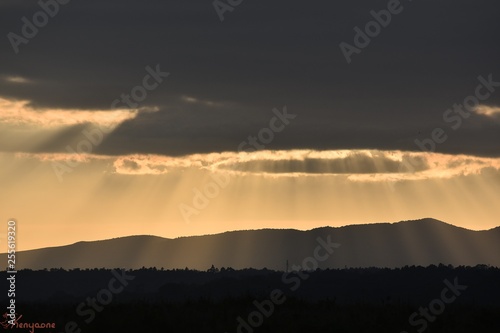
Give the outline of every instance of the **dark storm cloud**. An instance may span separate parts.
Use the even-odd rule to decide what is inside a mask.
[[[35,107],[107,109],[113,100],[142,82],[146,66],[159,65],[171,74],[157,89],[151,92],[141,106],[159,106],[160,112],[142,114],[124,124],[98,147],[99,152],[108,154],[141,153],[183,154],[237,149],[238,144],[268,124],[272,108],[287,105],[290,112],[300,116],[267,147],[271,149],[307,148],[321,149],[366,148],[419,150],[413,140],[429,138],[436,127],[442,127],[450,137],[436,151],[500,156],[500,126],[489,118],[473,114],[456,132],[443,122],[443,112],[473,93],[478,83],[477,77],[492,74],[495,81],[500,81],[500,46],[497,42],[500,23],[497,17],[500,5],[492,1],[402,1],[404,11],[392,17],[392,22],[347,64],[339,47],[340,42],[353,43],[355,25],[361,28],[372,19],[369,11],[387,8],[387,1],[244,1],[231,12],[226,12],[224,22],[220,22],[211,1],[73,1],[61,6],[59,12],[28,44],[19,46],[19,54],[15,54],[6,36],[10,32],[20,34],[23,15],[29,19],[40,9],[36,1],[4,1],[0,6],[2,45],[0,49],[0,78],[21,77],[30,80],[30,85],[0,79],[0,97],[30,100]],[[500,106],[500,91],[496,91],[483,104]],[[475,126],[466,125],[473,118]]]

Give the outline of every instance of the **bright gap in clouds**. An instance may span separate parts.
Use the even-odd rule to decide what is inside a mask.
[[[95,124],[109,128],[113,128],[127,120],[135,118],[140,111],[154,111],[157,109],[126,109],[104,110],[57,109],[44,108],[40,109],[30,106],[30,101],[26,100],[13,100],[0,97],[0,124],[15,126],[19,126],[38,127],[47,129],[71,126],[90,123]]]
[[[134,109],[90,110],[73,109],[41,108],[33,107],[29,100],[15,100],[0,97],[0,152],[26,152],[53,151],[66,152],[65,147],[69,146],[73,147],[86,138],[82,134],[83,128],[93,133],[97,131],[101,139],[108,135],[124,122],[135,118],[142,112],[156,112],[159,108],[153,107]],[[68,158],[75,159],[74,155]]]
[[[500,118],[500,107],[492,106],[481,105],[477,107],[476,107],[475,111],[477,114],[486,116],[492,118],[496,118],[494,117]]]
[[[33,83],[33,81],[24,77],[18,76],[6,76],[5,78],[4,76],[4,81],[9,82],[7,83],[22,84],[28,84]]]

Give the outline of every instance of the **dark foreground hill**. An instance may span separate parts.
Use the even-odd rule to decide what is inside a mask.
[[[500,332],[498,314],[500,310],[500,269],[484,266],[454,268],[450,266],[439,265],[426,267],[405,267],[401,269],[379,269],[375,268],[303,271],[290,273],[267,270],[253,270],[210,269],[206,272],[187,270],[164,271],[153,269],[142,269],[122,272],[102,269],[65,271],[57,269],[40,271],[22,270],[17,273],[16,286],[16,311],[23,316],[21,322],[55,323],[57,332],[212,332],[216,333],[229,332],[249,333],[258,332],[298,332],[302,333],[329,332],[454,332]],[[0,284],[3,290],[8,290],[6,272],[0,272]],[[1,304],[8,304],[6,293],[0,296]]]
[[[331,247],[327,257],[323,256],[325,249],[318,252],[325,261],[317,261],[319,268],[368,267],[401,267],[407,265],[418,265],[425,266],[433,264],[470,265],[485,264],[500,267],[500,228],[483,231],[474,231],[461,228],[431,219],[412,221],[347,226],[338,228],[328,227],[320,228],[307,231],[270,229],[227,232],[222,234],[168,239],[152,236],[134,236],[94,242],[79,242],[72,245],[19,252],[17,256],[17,268],[41,269],[46,268],[120,268],[135,269],[143,267],[186,268],[205,270],[213,264],[217,267],[231,267],[237,269],[252,267],[285,270],[287,259],[290,265],[303,265],[309,258],[314,257],[316,248],[324,243],[336,243],[340,246]],[[7,261],[4,253],[0,258],[3,263]],[[309,260],[310,267],[315,268],[315,264]]]

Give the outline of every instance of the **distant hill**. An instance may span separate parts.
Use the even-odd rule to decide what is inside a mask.
[[[185,268],[207,270],[212,264],[216,267],[249,268],[263,268],[285,270],[287,259],[290,266],[302,263],[305,258],[313,256],[319,237],[325,240],[330,236],[331,241],[340,244],[326,260],[319,263],[319,268],[368,267],[399,267],[415,265],[427,266],[432,264],[471,265],[484,264],[500,267],[500,228],[483,231],[474,231],[461,228],[433,219],[347,226],[338,228],[324,227],[306,231],[269,229],[227,232],[221,234],[168,239],[152,236],[133,236],[101,241],[79,242],[72,245],[18,252],[16,263],[17,269],[28,268],[34,269],[53,268],[128,268],[132,269],[144,267]],[[7,263],[6,254],[0,254],[0,261]]]

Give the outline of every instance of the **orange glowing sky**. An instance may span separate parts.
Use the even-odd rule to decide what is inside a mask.
[[[252,152],[227,152],[171,156],[152,154],[109,155],[61,152],[53,153],[4,151],[0,153],[1,207],[0,220],[15,218],[18,222],[18,249],[22,250],[73,243],[82,240],[96,240],[136,234],[149,234],[172,238],[181,236],[211,234],[232,230],[270,228],[294,228],[303,230],[323,226],[338,226],[361,223],[395,221],[431,217],[474,230],[488,229],[498,226],[500,191],[500,159],[463,155],[451,155],[434,153],[374,150],[321,150],[298,149],[294,150],[264,150]],[[105,127],[104,137],[121,123],[137,116],[138,110],[115,110],[111,112],[84,110],[35,110],[26,102],[0,99],[0,125],[5,128],[3,139],[28,147],[37,147],[41,140],[55,137],[69,126],[85,124],[88,132]],[[86,138],[80,135],[69,142],[75,145]]]

